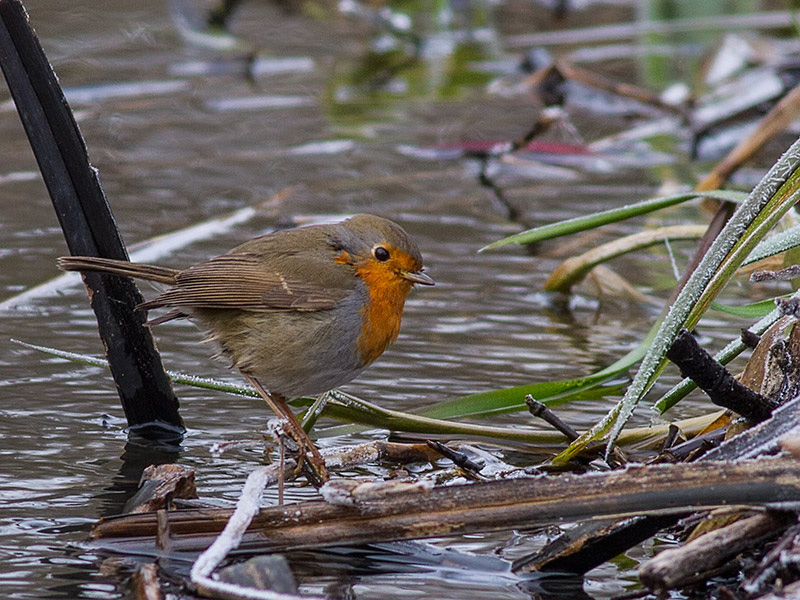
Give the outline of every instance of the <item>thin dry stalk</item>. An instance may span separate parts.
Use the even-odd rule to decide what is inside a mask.
[[[212,579],[211,574],[227,556],[230,552],[238,547],[254,516],[258,513],[264,489],[269,485],[291,474],[296,464],[294,460],[289,459],[279,464],[262,467],[251,473],[248,477],[235,510],[231,515],[223,530],[210,546],[198,558],[193,565],[190,574],[190,580],[201,594],[215,598],[265,600],[299,600],[301,596],[245,587],[236,584]]]

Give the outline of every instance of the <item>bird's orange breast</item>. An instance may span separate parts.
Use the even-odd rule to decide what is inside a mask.
[[[368,294],[368,302],[361,308],[362,322],[362,329],[358,342],[359,355],[364,365],[369,364],[379,357],[384,351],[398,336],[405,299],[412,286],[411,282],[401,277],[381,263],[370,262],[357,268],[357,274],[365,283]]]

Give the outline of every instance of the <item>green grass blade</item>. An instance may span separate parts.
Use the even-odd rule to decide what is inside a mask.
[[[424,434],[463,435],[518,441],[541,445],[548,445],[564,443],[563,434],[548,431],[544,432],[526,428],[498,427],[448,421],[420,416],[384,408],[337,390],[331,393],[326,412],[326,416],[353,423],[357,423],[374,428],[383,428],[395,431]]]
[[[691,191],[683,193],[651,199],[625,206],[570,219],[527,230],[494,242],[480,249],[479,253],[512,244],[522,245],[555,238],[595,228],[645,214],[682,203],[700,197],[709,197],[724,201],[737,202],[742,201],[748,196],[742,192],[730,191],[712,191],[704,192]]]
[[[412,433],[466,435],[518,441],[536,444],[548,444],[563,443],[563,436],[555,432],[542,432],[530,429],[517,429],[505,427],[495,427],[465,423],[460,423],[386,409],[342,392],[335,390],[329,393],[329,399],[325,409],[326,416],[375,428],[383,428]],[[168,370],[171,380],[176,383],[260,399],[258,394],[251,386],[231,384],[214,379],[199,377]],[[108,368],[106,359],[12,340],[22,346],[77,363]],[[558,392],[569,392],[568,382],[557,382],[553,384],[544,384],[533,386],[539,392],[546,390],[554,395]],[[502,396],[505,405],[499,408],[496,401],[487,405],[483,409],[497,412],[504,409],[516,410],[525,406],[515,406],[508,396]],[[294,406],[308,406],[315,402],[312,398],[299,398],[291,401]],[[580,390],[586,396],[609,393],[608,389]],[[458,406],[458,402],[453,402],[444,412],[456,416],[461,416],[454,408]],[[595,388],[606,379],[608,375],[603,378],[590,378]],[[518,392],[524,394],[532,386],[522,386],[513,398],[520,399]],[[475,406],[474,398],[466,405],[471,405],[478,415],[483,408]],[[586,383],[585,379],[572,381]]]
[[[485,416],[527,409],[523,398],[528,394],[549,406],[559,405],[573,400],[594,398],[608,394],[611,390],[606,386],[598,390],[599,386],[626,370],[621,368],[619,372],[592,375],[582,378],[552,382],[544,382],[478,393],[450,400],[439,402],[418,412],[423,416],[432,418],[447,419],[475,416]]]
[[[526,428],[494,427],[463,423],[458,423],[414,415],[386,409],[339,391],[329,393],[326,415],[350,423],[358,423],[373,428],[382,428],[413,433],[484,437],[547,446],[563,443],[564,437],[556,432],[544,432]],[[231,385],[217,380],[170,372],[170,376],[174,382],[250,397],[258,398],[258,394],[248,386]],[[102,358],[59,350],[15,340],[11,341],[20,345],[77,363],[108,368],[108,362]],[[667,424],[631,430],[620,438],[620,445],[638,444],[663,438],[666,434]],[[710,417],[701,417],[680,422],[681,429],[688,434],[696,433],[703,427]],[[310,405],[314,400],[302,397],[292,404]]]
[[[568,293],[573,286],[579,283],[598,265],[622,255],[640,250],[656,244],[681,240],[694,240],[702,238],[708,228],[703,225],[676,225],[647,230],[621,237],[595,247],[579,255],[568,258],[555,268],[543,285],[543,289],[547,291],[557,291]]]
[[[183,373],[167,370],[168,375],[171,381],[188,386],[218,391],[235,395],[247,397],[260,398],[259,394],[250,386],[234,384],[211,378],[200,377]],[[24,347],[35,350],[73,362],[97,367],[110,368],[105,358],[70,352],[48,347],[33,344],[13,339],[11,341]]]
[[[709,306],[713,310],[737,317],[748,319],[759,319],[764,317],[771,313],[775,308],[775,298],[765,300],[740,306],[735,306],[727,305],[717,302],[711,302]]]
[[[413,433],[460,435],[466,435],[518,441],[536,444],[550,444],[563,443],[564,439],[562,435],[556,432],[543,432],[530,429],[517,429],[506,427],[494,427],[446,421],[419,416],[383,408],[339,391],[332,391],[325,410],[327,416],[376,428],[382,428]],[[231,385],[221,381],[168,371],[170,378],[177,383],[245,396],[259,398],[257,392],[248,386]],[[108,368],[108,364],[105,359],[12,340],[14,343],[77,363]],[[301,398],[291,404],[308,405],[314,401],[309,398]]]
[[[800,195],[800,175],[797,170],[800,163],[800,141],[796,141],[764,177],[723,228],[660,323],[645,356],[625,395],[606,417],[572,444],[556,458],[556,462],[565,462],[583,450],[587,444],[608,434],[607,452],[613,444],[638,403],[650,388],[665,365],[665,356],[675,337],[682,327],[693,328],[708,306],[757,244],[763,239],[775,224],[794,204]]]
[[[758,244],[741,266],[746,266],[767,258],[795,248],[800,247],[800,225],[796,225],[792,227],[776,234]]]
[[[565,403],[569,400],[596,398],[612,393],[617,386],[597,388],[604,383],[624,372],[641,357],[636,353],[630,353],[612,365],[595,374],[586,377],[553,382],[545,382],[480,393],[434,404],[421,412],[421,416],[429,418],[448,419],[470,416],[483,416],[526,409],[523,398],[527,393],[552,406]],[[247,397],[261,398],[251,386],[234,384],[211,378],[206,378],[168,370],[169,377],[175,383]],[[108,363],[104,358],[70,352],[16,340],[11,341],[19,345],[77,363],[108,368]],[[297,406],[308,406],[314,399],[295,399],[290,402]]]

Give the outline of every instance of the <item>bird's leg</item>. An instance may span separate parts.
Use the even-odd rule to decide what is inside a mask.
[[[306,475],[315,487],[319,487],[329,480],[329,476],[325,462],[319,451],[307,434],[284,398],[278,395],[273,395],[273,398],[281,409],[289,424],[289,434],[298,444],[300,451],[299,463],[298,468],[306,468]]]
[[[285,446],[283,438],[281,437],[278,444],[279,454],[279,463],[280,475],[278,478],[278,504],[279,506],[283,505],[284,495],[284,477],[283,477],[285,461]]]
[[[242,373],[245,378],[258,392],[277,416],[285,418],[288,422],[287,432],[298,444],[300,451],[300,457],[298,462],[302,465],[306,463],[306,458],[310,468],[312,476],[320,485],[329,479],[324,460],[315,446],[301,426],[293,412],[282,396],[268,392],[255,378],[250,375]]]

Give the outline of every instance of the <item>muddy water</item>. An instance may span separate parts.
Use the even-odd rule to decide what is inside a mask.
[[[66,89],[123,235],[129,247],[252,206],[258,209],[229,227],[219,223],[194,243],[179,243],[156,259],[165,265],[184,266],[224,251],[250,237],[286,224],[367,211],[393,217],[416,236],[437,286],[411,295],[400,340],[347,391],[378,403],[408,411],[468,393],[587,374],[623,355],[648,328],[659,306],[595,296],[586,287],[569,296],[541,293],[541,284],[559,260],[546,252],[534,258],[519,249],[478,255],[477,248],[521,228],[647,197],[664,185],[691,183],[682,136],[664,135],[639,155],[612,154],[597,162],[578,157],[557,166],[492,163],[489,173],[507,202],[521,215],[515,223],[493,191],[479,182],[479,162],[425,149],[516,139],[530,128],[538,110],[513,73],[527,47],[506,37],[551,28],[550,11],[525,2],[428,6],[413,15],[413,27],[426,41],[422,62],[395,71],[377,70],[369,51],[394,43],[361,18],[341,16],[333,5],[310,2],[295,10],[260,1],[243,5],[230,24],[244,50],[224,51],[197,44],[181,35],[175,8],[161,2],[30,1],[27,6],[44,47]],[[67,363],[9,343],[10,338],[94,355],[102,351],[81,287],[68,285],[2,311],[0,330],[0,591],[8,598],[124,597],[129,563],[101,556],[83,544],[90,522],[122,508],[144,465],[170,458],[197,468],[201,496],[223,502],[235,501],[244,478],[262,459],[260,448],[212,456],[215,441],[258,440],[267,415],[262,403],[179,387],[188,432],[180,454],[172,457],[127,440],[124,420],[109,375],[102,369]],[[64,241],[12,104],[0,104],[0,301],[58,276],[54,260],[65,251]],[[421,564],[389,569],[377,550],[373,555],[306,553],[290,556],[304,591],[361,598],[412,597],[458,598],[480,590],[493,597],[526,598],[540,585],[487,569],[452,570]],[[168,368],[236,380],[199,340],[199,333],[189,325],[170,325],[157,335]],[[559,128],[547,135],[554,141],[581,144],[626,128],[631,121],[626,109],[599,115],[577,105],[571,110],[573,128]],[[439,545],[510,560],[541,546],[549,531],[435,541]],[[617,269],[658,299],[671,287],[671,269],[665,250],[615,262]],[[560,28],[636,19],[637,6],[622,2],[597,6],[569,18]],[[591,573],[584,588],[595,597],[607,597],[624,590],[629,562],[620,561]],[[594,401],[561,408],[562,416],[580,430],[606,412],[611,401]],[[626,81],[652,76],[641,60],[618,59],[601,65]],[[710,319],[704,338],[711,344],[734,334],[737,325]],[[385,432],[368,432],[358,437],[320,441],[324,445],[385,436]],[[497,423],[530,425],[530,418],[506,414]],[[634,224],[610,228],[602,240],[639,228]],[[249,79],[241,56],[252,52],[257,56]],[[690,208],[670,213],[672,221],[696,215]],[[698,401],[680,408],[686,415],[704,410]],[[576,597],[570,587],[554,595]],[[308,497],[311,492],[298,490],[290,498]],[[687,248],[674,245],[679,261]],[[9,97],[0,85],[0,103]]]

